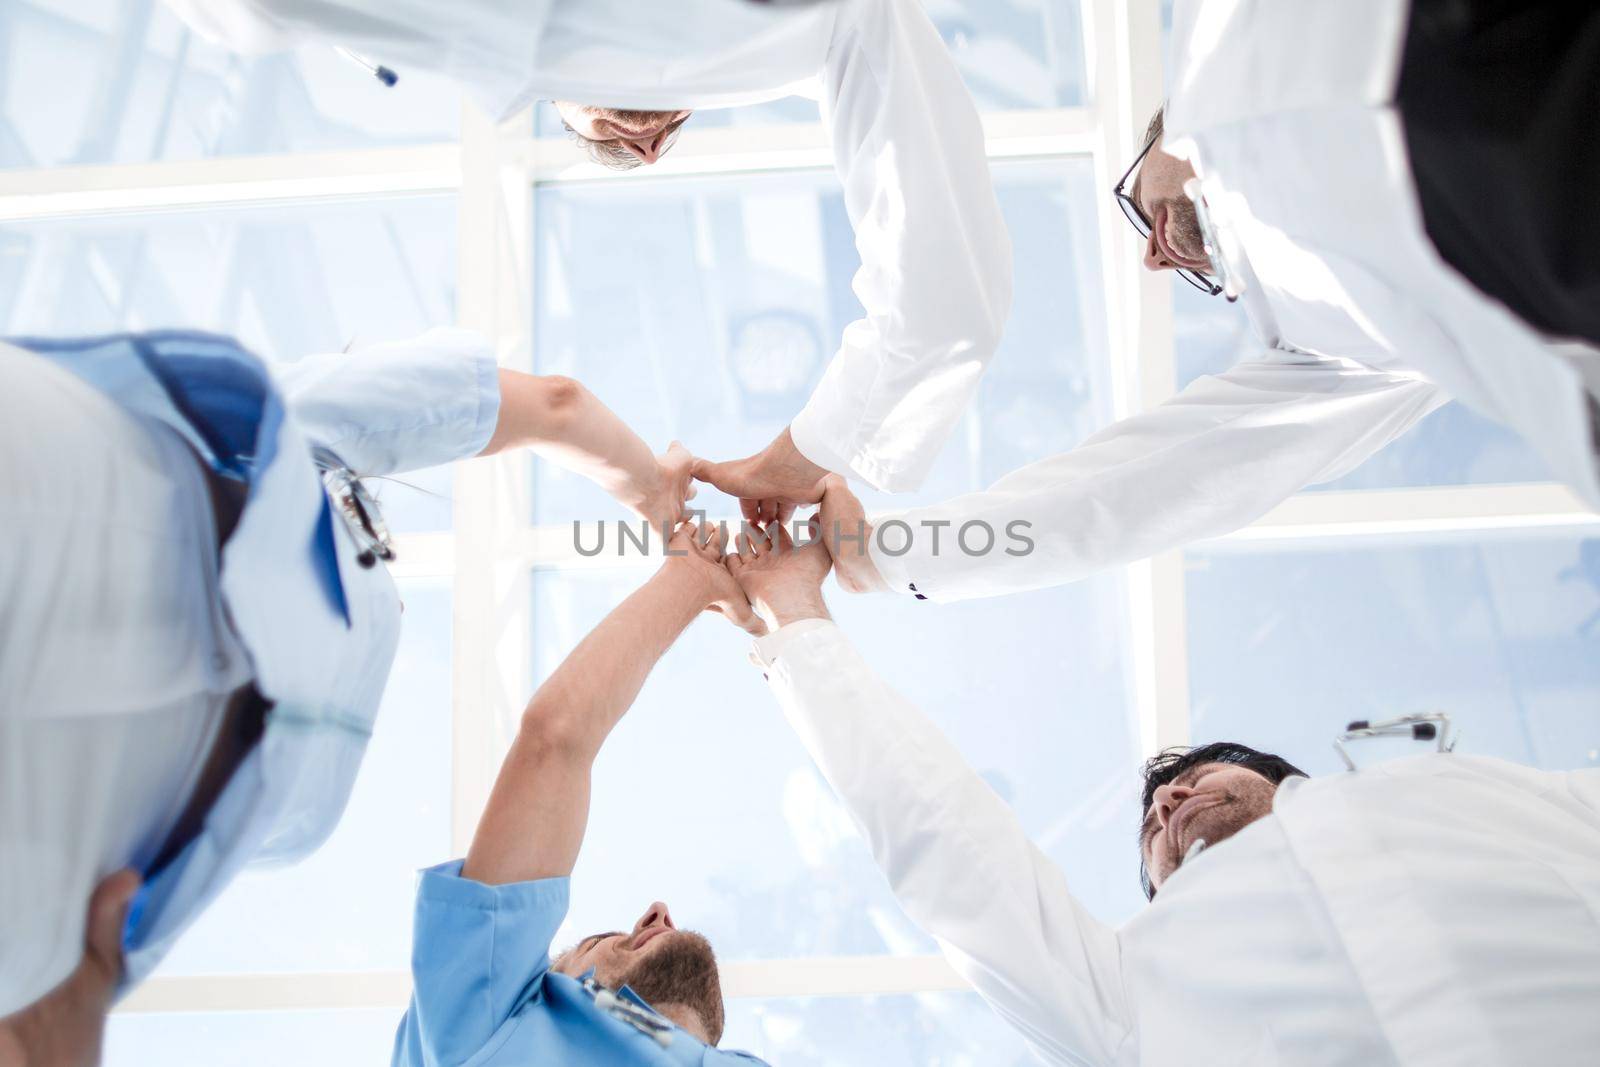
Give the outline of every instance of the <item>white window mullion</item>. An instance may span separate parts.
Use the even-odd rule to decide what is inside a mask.
[[[1249,526],[1217,540],[1225,542],[1395,536],[1600,525],[1600,515],[1591,510],[1567,487],[1557,484],[1528,484],[1438,487],[1380,490],[1306,492],[1292,497]]]
[[[1113,368],[1113,418],[1125,418],[1163,402],[1174,389],[1172,304],[1169,278],[1142,269],[1143,243],[1113,204],[1112,191],[1141,146],[1147,120],[1161,102],[1162,63],[1159,0],[1086,0],[1084,12],[1097,126],[1094,158],[1101,237],[1102,273],[1107,285],[1107,334]],[[1188,740],[1188,684],[1182,553],[1172,552],[1125,568],[1131,682],[1138,746],[1142,756]]]
[[[411,976],[404,972],[339,973],[177,976],[153,978],[132,992],[117,1008],[119,1014],[210,1012],[383,1009],[405,1010],[411,994]],[[890,995],[969,990],[969,986],[941,955],[841,957],[723,962],[719,967],[724,995],[727,999]]]
[[[207,159],[195,161],[63,167],[0,171],[0,222],[201,207],[445,192],[456,190],[461,181],[460,148],[452,144],[339,152]]]
[[[455,540],[453,656],[452,849],[458,856],[466,851],[528,692],[532,661],[527,571],[501,561],[504,547],[528,521],[528,456],[510,454],[457,466],[454,501]],[[528,364],[530,199],[517,125],[501,127],[463,105],[459,223],[458,324],[488,336],[502,364],[525,368]]]
[[[676,178],[718,176],[797,170],[828,170],[834,167],[833,151],[821,123],[797,123],[778,126],[696,130],[687,127],[668,155],[655,165],[626,172],[613,171],[594,164],[566,137],[547,137],[529,140],[526,163],[535,181],[545,185],[590,182],[634,183],[668,181]],[[1056,108],[994,113],[983,115],[987,156],[992,160],[1052,158],[1091,154],[1097,146],[1094,112],[1086,108]]]

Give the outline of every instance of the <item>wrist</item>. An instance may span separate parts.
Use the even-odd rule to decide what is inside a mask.
[[[653,584],[660,586],[666,594],[691,606],[698,612],[716,600],[716,587],[709,569],[712,565],[698,559],[692,553],[684,556],[669,555],[652,580]],[[674,551],[669,544],[668,552]]]
[[[661,492],[665,481],[665,476],[658,464],[652,463],[648,469],[628,473],[611,491],[611,495],[626,507],[638,513],[644,513],[651,503]]]
[[[809,595],[784,597],[780,602],[761,602],[753,605],[772,631],[794,623],[811,619],[832,620],[820,589]]]

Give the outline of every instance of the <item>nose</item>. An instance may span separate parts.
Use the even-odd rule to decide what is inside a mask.
[[[1143,259],[1143,264],[1146,269],[1153,272],[1176,269],[1176,265],[1165,255],[1158,242],[1153,230],[1147,238],[1147,245]]]
[[[677,929],[671,917],[668,907],[665,903],[657,901],[652,903],[636,924],[632,932],[634,937],[655,926],[664,926],[668,929]]]
[[[1187,786],[1178,786],[1167,784],[1157,788],[1152,800],[1159,826],[1164,829],[1168,824],[1173,814],[1182,803],[1195,794],[1195,790]]]
[[[662,132],[647,138],[631,139],[625,138],[621,140],[622,146],[641,160],[646,165],[655,163],[658,159],[667,137],[666,133]]]

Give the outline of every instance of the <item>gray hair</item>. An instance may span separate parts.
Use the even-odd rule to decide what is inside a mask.
[[[592,162],[611,170],[622,172],[634,170],[644,165],[644,161],[615,140],[599,140],[586,137],[579,133],[563,120],[563,126]],[[682,126],[673,129],[661,147],[658,157],[665,154],[677,140]]]

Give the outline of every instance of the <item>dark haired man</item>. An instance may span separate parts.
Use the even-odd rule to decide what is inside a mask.
[[[753,1055],[717,1050],[724,1026],[723,1001],[714,952],[703,936],[678,928],[664,903],[652,902],[628,930],[594,934],[552,959],[551,942],[567,913],[569,880],[585,836],[592,765],[607,737],[628,710],[660,656],[703,611],[715,610],[758,629],[742,592],[721,563],[726,537],[720,528],[685,523],[670,540],[666,561],[655,575],[606,617],[531,698],[465,858],[423,872],[417,892],[412,970],[414,993],[392,1051],[395,1067],[451,1067],[468,1062],[481,1067],[599,1067],[760,1064]]]
[[[401,73],[409,66],[443,73],[461,82],[490,115],[509,116],[536,99],[551,100],[597,162],[627,169],[657,162],[693,110],[737,107],[799,95],[817,99],[862,264],[852,283],[866,314],[844,329],[838,348],[808,403],[764,450],[743,460],[698,465],[695,475],[746,501],[748,517],[775,517],[782,501],[815,500],[819,479],[832,470],[892,493],[916,489],[963,413],[999,343],[1012,300],[1012,249],[991,181],[980,118],[953,60],[919,0],[851,0],[845,3],[745,4],[724,0],[654,3],[631,0],[549,0],[518,5],[475,0],[444,4],[357,0],[166,0],[195,29],[241,51],[280,49],[311,40],[347,47]]]
[[[830,619],[819,588],[830,562],[820,543],[797,549],[781,534],[775,551],[763,540],[743,540],[727,565],[771,631],[756,641],[756,654],[791,725],[861,829],[906,913],[936,937],[953,966],[1052,1064],[1446,1064],[1456,1067],[1572,1062],[1600,1044],[1600,768],[1552,774],[1490,759],[1450,754],[1425,755],[1312,780],[1278,757],[1230,744],[1162,754],[1146,764],[1139,852],[1154,900],[1120,929],[1102,924],[1074,898],[1064,875],[1025,835],[1016,817],[928,720],[873,672]]]

